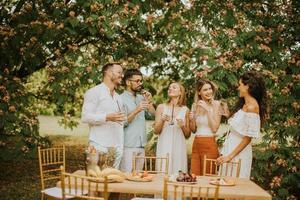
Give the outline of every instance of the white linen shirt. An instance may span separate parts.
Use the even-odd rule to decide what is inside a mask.
[[[123,147],[124,141],[124,136],[123,123],[112,122],[110,121],[106,121],[106,115],[112,113],[119,112],[120,110],[124,112],[122,100],[119,94],[118,95],[115,91],[112,97],[109,88],[103,83],[102,83],[90,89],[85,93],[81,119],[83,123],[89,123],[89,140],[95,142],[100,145],[104,147]]]

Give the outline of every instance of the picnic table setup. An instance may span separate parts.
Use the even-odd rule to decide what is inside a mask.
[[[161,174],[153,174],[152,179],[142,179],[144,178],[134,180],[126,178],[122,183],[116,181],[108,184],[108,192],[121,193],[143,194],[162,195],[164,187],[164,179],[165,175]],[[272,200],[271,195],[269,194],[256,184],[250,180],[245,179],[233,178],[231,176],[231,180],[234,180],[234,184],[229,186],[225,185],[219,185],[219,193],[218,198],[225,199],[229,198],[233,199],[256,200]],[[212,181],[217,179],[216,177],[204,176],[198,176],[197,179],[196,185],[207,186],[212,185]],[[74,174],[83,176],[86,174],[85,170],[78,170],[72,173]],[[123,174],[127,177],[132,177],[131,174],[125,173]],[[98,190],[103,191],[104,187],[99,187]],[[58,187],[60,187],[61,183],[60,180],[57,184]],[[88,183],[87,181],[84,185],[87,187]]]
[[[81,169],[75,171],[71,173],[64,172],[64,168],[61,166],[61,171],[62,175],[56,184],[56,188],[62,188],[62,196],[69,197],[75,196],[78,192],[80,197],[84,197],[90,194],[96,196],[101,194],[106,199],[110,193],[115,193],[141,195],[145,195],[167,199],[171,194],[180,193],[180,197],[186,196],[194,197],[222,199],[264,200],[271,200],[272,198],[270,194],[252,181],[248,179],[229,176],[208,175],[200,176],[188,175],[188,173],[181,172],[178,174],[169,174],[165,172],[155,173],[155,170],[147,168],[147,171],[130,173],[126,172],[121,172],[120,170],[108,167],[98,171],[98,174],[91,173],[91,168]],[[143,157],[147,162],[147,159],[159,159],[155,157]],[[202,188],[205,190],[200,193],[196,193]],[[173,188],[167,188],[171,185],[176,186]],[[61,198],[65,200],[69,198]]]

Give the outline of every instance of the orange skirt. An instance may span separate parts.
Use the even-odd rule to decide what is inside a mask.
[[[191,166],[191,173],[193,173],[196,175],[203,175],[203,165],[204,155],[206,155],[206,157],[211,159],[215,159],[219,157],[218,147],[214,137],[198,137],[196,136],[194,140],[192,149]],[[209,167],[211,166],[207,166],[207,169],[211,168]]]

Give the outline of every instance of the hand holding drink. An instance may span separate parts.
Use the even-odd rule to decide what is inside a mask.
[[[146,110],[148,107],[149,106],[148,101],[144,100],[142,100],[138,106],[137,108],[140,113],[142,110]]]
[[[196,108],[195,104],[192,104],[191,111],[189,113],[189,119],[191,120],[195,120],[196,118]]]
[[[113,113],[110,113],[106,115],[106,121],[110,121],[118,123],[121,125],[122,125],[122,121],[123,123],[126,119],[126,116],[124,110],[121,110],[120,104],[119,104],[118,100],[116,100],[117,108],[118,106],[118,111]]]
[[[143,89],[142,91],[141,89],[141,93],[145,100],[146,101],[149,103],[153,102],[152,101],[152,94],[148,91]]]
[[[113,113],[107,114],[106,119],[106,121],[110,121],[120,123],[124,121],[125,121],[126,117],[124,112],[117,112]]]
[[[172,118],[168,115],[164,114],[162,116],[162,121],[164,122],[172,120],[170,119]]]

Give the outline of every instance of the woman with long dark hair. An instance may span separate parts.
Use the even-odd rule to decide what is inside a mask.
[[[262,77],[256,72],[250,71],[252,72],[247,72],[242,75],[239,80],[239,85],[238,89],[240,97],[236,105],[233,113],[228,121],[230,127],[230,131],[225,141],[222,151],[221,150],[222,155],[217,160],[218,163],[221,164],[232,160],[237,161],[241,158],[240,178],[250,178],[251,169],[252,161],[252,149],[251,142],[252,138],[260,138],[260,128],[262,123],[264,123],[268,115],[267,94],[265,83]]]

